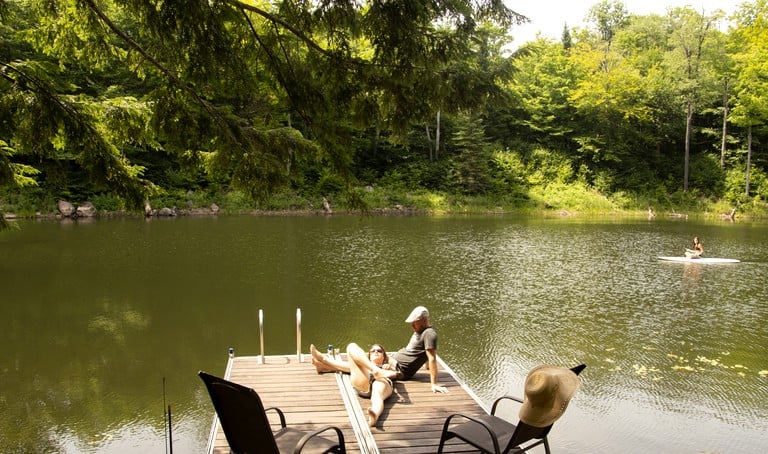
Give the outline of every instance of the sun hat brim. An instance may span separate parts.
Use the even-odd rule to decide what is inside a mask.
[[[581,383],[577,375],[571,370],[564,367],[548,365],[540,365],[530,371],[525,381],[525,397],[518,416],[522,422],[535,427],[546,427],[554,423],[564,412],[570,400],[579,388]]]

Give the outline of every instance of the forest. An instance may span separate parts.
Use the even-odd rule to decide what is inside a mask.
[[[724,213],[737,207],[741,216],[768,217],[767,135],[768,101],[768,0],[745,1],[733,14],[675,7],[663,14],[635,15],[620,0],[602,0],[585,12],[587,27],[571,28],[564,24],[562,38],[515,43],[515,27],[529,20],[509,0],[0,0],[0,214],[23,216],[56,212],[57,200],[93,204],[100,213],[141,213],[146,206],[186,208],[216,206],[227,212],[319,209],[325,201],[336,209],[367,211],[390,209],[456,212],[505,210],[601,213],[638,211]]]

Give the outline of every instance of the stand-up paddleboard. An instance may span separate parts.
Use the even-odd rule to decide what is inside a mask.
[[[692,263],[737,263],[741,260],[734,259],[722,258],[706,257],[694,258],[690,258],[679,256],[659,256],[658,258],[659,260],[679,262]]]

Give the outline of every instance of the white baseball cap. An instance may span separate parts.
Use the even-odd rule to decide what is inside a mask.
[[[429,312],[427,308],[423,306],[419,306],[414,308],[408,317],[405,321],[407,323],[412,323],[418,320],[423,319],[429,319]]]

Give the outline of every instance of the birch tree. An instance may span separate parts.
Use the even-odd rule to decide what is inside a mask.
[[[670,73],[675,77],[685,113],[685,134],[683,180],[683,190],[688,192],[691,146],[695,117],[700,102],[706,80],[705,55],[704,51],[706,41],[712,38],[717,25],[723,16],[722,11],[718,10],[711,14],[700,13],[690,7],[672,8],[668,14],[669,25],[671,33],[670,40],[671,49],[667,56],[667,66]]]
[[[768,120],[768,62],[765,58],[768,53],[768,1],[760,0],[752,4],[745,4],[736,15],[737,25],[734,32],[738,49],[734,56],[738,68],[735,88],[735,105],[731,112],[730,119],[734,124],[746,128],[747,135],[746,140],[747,153],[745,167],[745,196],[750,197],[750,175],[752,160],[753,129],[766,124]]]

